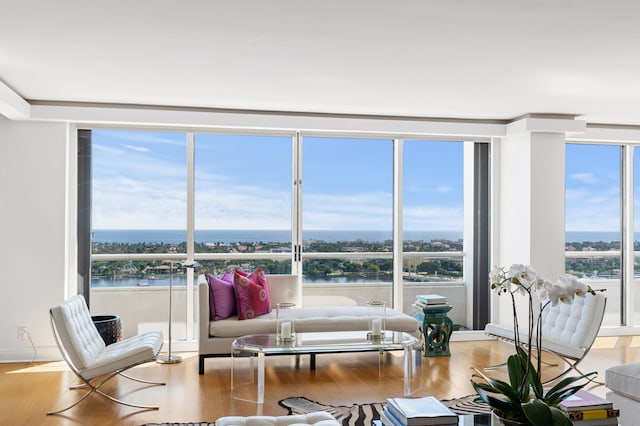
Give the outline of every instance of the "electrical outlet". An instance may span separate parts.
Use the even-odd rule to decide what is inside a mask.
[[[21,326],[19,327],[18,328],[18,340],[28,340],[28,334],[29,336],[28,329],[26,326]]]

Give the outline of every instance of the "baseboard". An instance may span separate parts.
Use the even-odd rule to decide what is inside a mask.
[[[492,340],[496,339],[485,334],[483,330],[465,330],[463,331],[455,331],[451,333],[450,340],[451,342],[458,341],[464,341],[485,340]]]
[[[36,347],[35,353],[33,348],[28,348],[6,349],[0,351],[0,362],[4,363],[23,362],[43,362],[58,361],[62,360],[60,353],[57,347],[53,346],[46,347]]]

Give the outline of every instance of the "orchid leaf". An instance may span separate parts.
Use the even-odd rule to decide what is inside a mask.
[[[524,371],[522,365],[521,358],[517,355],[512,355],[508,357],[507,363],[508,373],[511,386],[514,389],[519,390],[523,387]]]
[[[557,408],[552,406],[553,407],[549,407],[551,411],[553,422],[552,424],[555,426],[572,426],[573,423],[571,421],[561,410]]]
[[[545,396],[545,400],[553,405],[554,405],[572,395],[584,387],[584,384],[569,386],[581,380],[585,379],[590,380],[589,376],[596,376],[598,372],[591,372],[578,376],[564,378],[548,390]]]
[[[531,400],[522,404],[522,410],[524,411],[525,415],[531,424],[537,426],[549,425],[553,424],[553,416],[549,406],[541,400],[537,399],[531,399]]]
[[[487,385],[483,383],[478,383],[471,381],[472,385],[477,393],[481,399],[491,407],[495,409],[507,411],[512,412],[521,412],[520,401],[516,400],[516,401],[494,397],[485,392]],[[492,392],[490,388],[488,392]]]

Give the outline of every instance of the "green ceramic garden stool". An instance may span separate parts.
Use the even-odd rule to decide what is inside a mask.
[[[453,329],[453,321],[446,315],[453,307],[447,304],[430,305],[423,308],[423,312],[416,312],[413,316],[422,322],[422,330],[424,337],[424,356],[450,356],[449,342]]]

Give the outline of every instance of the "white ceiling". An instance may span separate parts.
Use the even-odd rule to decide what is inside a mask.
[[[315,112],[508,120],[529,113],[570,114],[593,123],[640,124],[640,2],[633,0],[580,0],[564,1],[474,0],[452,1],[407,0],[121,0],[99,1],[73,0],[0,0],[0,81],[28,101],[60,101]]]

